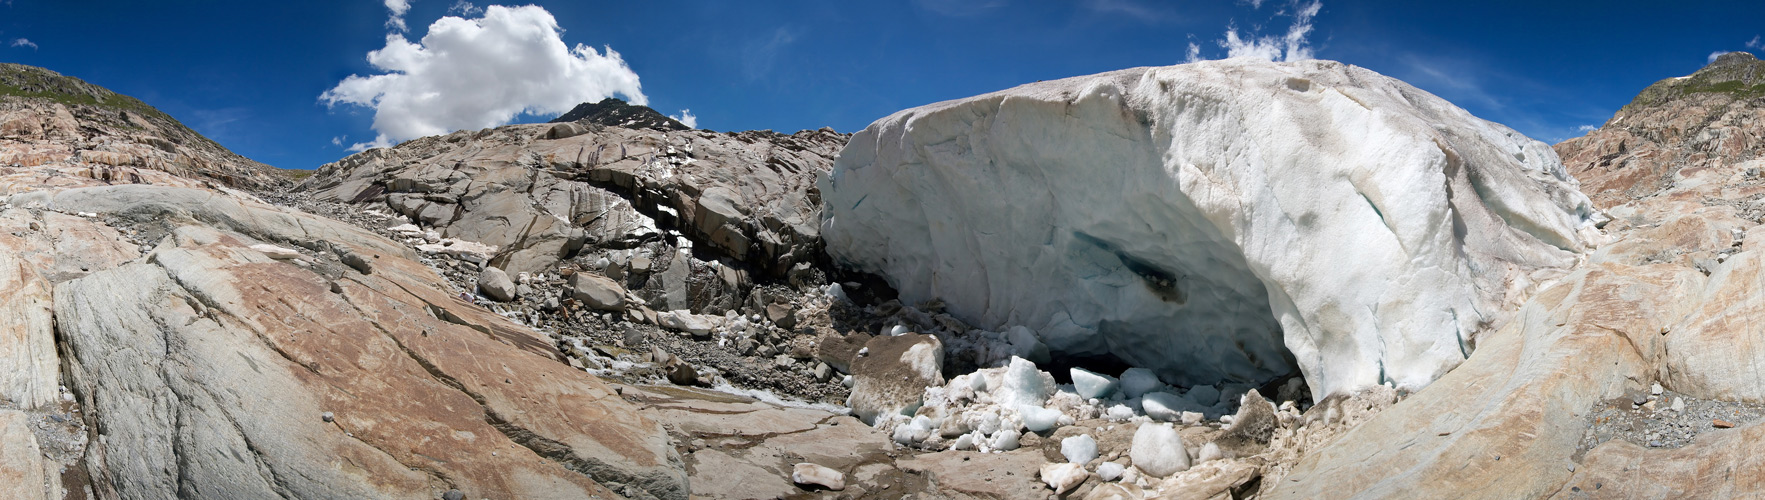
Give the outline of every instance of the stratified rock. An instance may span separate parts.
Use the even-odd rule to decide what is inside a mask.
[[[879,336],[871,338],[865,345],[866,355],[858,357],[852,362],[851,373],[856,380],[846,403],[856,417],[868,424],[875,425],[881,417],[891,415],[910,415],[921,405],[926,387],[943,386],[943,345],[934,335],[906,334],[897,336]]]
[[[763,132],[719,133],[621,121],[602,125],[588,123],[512,125],[475,133],[465,132],[413,140],[394,147],[370,150],[324,166],[297,188],[322,200],[386,207],[440,230],[447,237],[478,242],[498,249],[490,264],[512,273],[548,270],[586,246],[628,248],[662,237],[658,226],[676,228],[706,250],[730,257],[766,275],[782,277],[795,264],[820,260],[819,195],[814,179],[831,169],[832,158],[847,137],[827,129],[786,135]]]
[[[659,498],[686,498],[686,474],[665,433],[601,382],[565,365],[545,337],[458,298],[406,248],[365,230],[219,193],[186,189],[130,185],[14,195],[7,203],[166,222],[170,236],[148,257],[55,285],[55,321],[70,354],[68,379],[89,419],[104,435],[86,447],[85,464],[101,497],[174,497],[194,490],[216,498],[429,497],[437,476],[472,496],[613,497],[601,482],[628,484]],[[324,246],[344,255],[376,255],[373,274],[346,273],[339,279],[249,249],[253,240]]]
[[[28,93],[0,95],[0,136],[28,145],[62,146],[41,152],[0,150],[0,164],[23,164],[27,167],[73,167],[66,171],[107,183],[132,183],[153,182],[159,172],[191,179],[204,179],[239,188],[267,189],[290,185],[287,175],[273,167],[239,156],[182,124],[170,116],[134,98],[42,68],[0,62],[0,86]]]
[[[1035,331],[1052,350],[1069,355],[1110,354],[1180,385],[1267,381],[1300,369],[1317,399],[1392,380],[1399,388],[1419,389],[1466,359],[1479,326],[1504,321],[1513,283],[1528,283],[1534,270],[1568,268],[1588,246],[1581,232],[1593,226],[1594,209],[1547,146],[1497,124],[1481,120],[1435,96],[1362,68],[1322,60],[1281,63],[1232,59],[1056,80],[897,112],[854,136],[823,185],[826,249],[836,261],[885,276],[906,304],[942,298],[952,316],[988,331],[1019,323]]]
[[[568,278],[571,297],[597,310],[615,311],[624,310],[626,290],[617,283],[604,277],[583,272],[576,272]]]
[[[488,267],[477,277],[477,284],[479,291],[487,297],[500,302],[506,302],[514,300],[517,296],[515,284],[503,270],[493,267]]]
[[[1758,85],[1765,85],[1765,64],[1746,51],[1726,52],[1692,75],[1663,79],[1645,89],[1599,128],[1582,137],[1572,138],[1554,146],[1572,175],[1581,181],[1583,190],[1599,207],[1610,208],[1656,194],[1672,186],[1682,170],[1722,169],[1756,158],[1765,147],[1765,107],[1757,104]]]

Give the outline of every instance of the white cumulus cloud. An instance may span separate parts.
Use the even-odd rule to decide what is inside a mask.
[[[401,32],[408,31],[404,18],[410,7],[410,0],[384,0],[384,4],[390,12],[386,26]]]
[[[566,46],[560,37],[561,30],[552,14],[538,6],[487,6],[481,18],[442,17],[429,26],[427,34],[415,44],[399,33],[388,34],[386,47],[368,53],[367,61],[384,74],[350,76],[319,96],[328,107],[343,104],[374,108],[373,129],[379,134],[374,141],[352,145],[351,150],[389,146],[400,141],[459,130],[505,125],[521,114],[561,114],[579,103],[596,101],[619,94],[633,104],[647,105],[638,76],[610,46],[602,53],[587,45]]]
[[[25,38],[17,38],[11,42],[10,47],[27,47],[33,50],[36,50],[40,47],[35,43]]]
[[[1248,57],[1273,61],[1296,61],[1314,59],[1308,38],[1313,29],[1312,21],[1321,9],[1321,2],[1315,1],[1306,4],[1295,1],[1276,15],[1289,14],[1295,19],[1284,36],[1257,36],[1253,34],[1240,35],[1236,27],[1229,27],[1225,39],[1219,42],[1220,46],[1226,49],[1228,58]]]
[[[696,116],[691,113],[690,109],[682,109],[680,115],[669,115],[670,118],[680,122],[686,126],[694,129],[698,128],[697,125]]]

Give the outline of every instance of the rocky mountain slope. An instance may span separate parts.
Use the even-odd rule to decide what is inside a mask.
[[[1663,193],[1700,169],[1721,168],[1759,158],[1765,149],[1765,64],[1748,52],[1730,52],[1691,75],[1665,79],[1648,87],[1597,130],[1554,146],[1573,175],[1583,182],[1583,190],[1602,208],[1620,205],[1630,201]]]
[[[41,68],[0,62],[0,137],[14,141],[14,147],[0,158],[0,168],[32,168],[61,163],[79,163],[93,166],[90,171],[62,172],[71,175],[83,175],[109,181],[140,180],[142,170],[160,171],[183,177],[207,179],[229,187],[262,189],[289,184],[287,175],[276,169],[237,155],[139,100]]]
[[[631,105],[622,100],[610,97],[596,103],[582,103],[549,122],[552,123],[568,123],[577,122],[632,129],[649,129],[663,132],[689,130],[687,126],[648,107]]]

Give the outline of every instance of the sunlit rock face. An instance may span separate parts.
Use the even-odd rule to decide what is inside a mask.
[[[1589,244],[1594,211],[1549,146],[1464,111],[1431,94],[1365,69],[1329,61],[1283,63],[1231,60],[1121,71],[1047,82],[906,110],[877,121],[852,138],[824,184],[823,233],[829,254],[844,265],[883,274],[906,301],[943,300],[953,314],[983,329],[1027,326],[1063,355],[1109,355],[1155,370],[1170,383],[1259,382],[1300,369],[1316,397],[1389,381],[1400,387],[1419,388],[1460,363],[1474,347],[1474,332],[1502,320],[1502,311],[1543,274],[1572,265]]]

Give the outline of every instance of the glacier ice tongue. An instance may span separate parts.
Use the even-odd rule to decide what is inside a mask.
[[[1155,371],[1171,384],[1260,383],[1300,370],[1316,398],[1391,381],[1399,388],[1418,389],[1465,359],[1477,329],[1505,321],[1504,304],[1536,270],[1568,268],[1586,248],[1580,228],[1591,226],[1594,210],[1548,145],[1472,115],[1435,96],[1363,68],[1327,61],[1275,63],[1238,59],[1129,70],[1030,84],[1004,91],[905,110],[877,121],[853,137],[822,184],[825,249],[838,263],[884,276],[907,304],[942,299],[949,314],[984,331],[1026,326],[1056,355],[1106,355]]]

